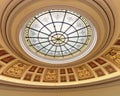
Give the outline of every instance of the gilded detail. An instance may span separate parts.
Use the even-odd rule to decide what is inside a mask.
[[[11,66],[6,68],[4,72],[3,71],[3,75],[4,75],[16,78],[20,79],[23,74],[25,71],[25,70],[30,66],[21,62],[17,62],[15,63]]]
[[[118,64],[116,65],[120,67],[120,49],[118,48],[114,48],[116,47],[112,48],[107,52],[105,53],[107,54],[103,55],[103,57],[116,64]]]
[[[77,75],[79,80],[86,79],[88,79],[94,77],[92,73],[87,66],[83,65],[84,66],[80,66],[75,68],[76,70]]]
[[[58,70],[56,69],[47,69],[44,76],[44,82],[58,82]]]

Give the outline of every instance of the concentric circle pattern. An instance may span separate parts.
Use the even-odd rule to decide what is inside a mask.
[[[21,42],[21,43],[25,43],[24,44],[26,48],[22,47],[24,48],[27,53],[31,53],[29,55],[36,59],[36,57],[39,60],[42,60],[38,58],[43,58],[52,59],[62,59],[74,57],[78,55],[79,55],[79,59],[83,57],[89,53],[94,46],[96,41],[96,34],[94,26],[84,17],[78,14],[71,11],[65,10],[50,10],[48,11],[42,12],[31,19],[27,22],[24,28],[21,33],[22,35],[19,37],[21,38],[24,37],[22,41],[20,38]],[[91,50],[85,53],[84,51],[87,51],[88,49]],[[66,62],[71,62],[71,60],[70,60]],[[35,55],[37,56],[33,56],[33,54]],[[48,60],[48,62],[52,62],[50,61]],[[29,52],[26,51],[27,49]],[[58,63],[58,60],[57,62],[54,63]],[[23,47],[23,44],[21,44],[22,45]]]
[[[3,6],[0,9],[0,45],[0,83],[7,85],[11,85],[20,86],[27,89],[35,88],[35,90],[39,88],[49,88],[51,91],[51,88],[57,89],[78,87],[80,86],[80,88],[87,87],[93,88],[93,86],[101,85],[102,84],[114,82],[114,80],[119,81],[120,73],[120,26],[120,13],[119,13],[116,5],[118,4],[118,9],[120,1],[110,0],[1,0]]]

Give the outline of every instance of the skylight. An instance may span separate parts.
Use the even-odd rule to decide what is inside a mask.
[[[92,49],[94,46],[96,42],[96,38],[97,38],[95,29],[93,25],[84,17],[72,11],[66,10],[47,10],[49,11],[42,12],[32,18],[27,22],[22,30],[20,37],[22,36],[22,40],[21,38],[20,41],[23,48],[27,53],[35,59],[45,62],[54,64],[58,64],[70,62],[81,58],[88,54]]]

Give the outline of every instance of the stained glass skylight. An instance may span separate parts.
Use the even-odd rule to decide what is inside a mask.
[[[93,48],[96,42],[96,38],[97,38],[95,29],[91,22],[89,21],[84,17],[79,14],[72,11],[66,10],[47,10],[49,11],[42,12],[30,19],[25,25],[22,30],[20,34],[20,43],[27,54],[28,54],[35,59],[39,60],[40,61],[55,64],[61,64],[70,62],[80,59],[89,53]]]

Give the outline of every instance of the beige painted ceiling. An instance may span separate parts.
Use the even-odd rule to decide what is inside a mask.
[[[111,82],[115,80],[118,80],[120,75],[120,35],[119,37],[120,31],[119,32],[120,28],[119,29],[120,21],[120,14],[119,9],[118,11],[120,1],[118,0],[50,0],[1,0],[0,3],[0,8],[1,6],[0,13],[0,83],[5,84],[13,86],[17,86],[35,88],[68,88],[79,87],[96,86],[100,84],[104,84],[108,82]],[[26,54],[20,45],[19,40],[19,34],[22,27],[29,18],[40,12],[44,10],[51,9],[53,9],[51,8],[57,9],[57,8],[73,10],[83,15],[87,18],[93,23],[96,28],[98,36],[97,45],[96,43],[95,47],[88,55],[81,59],[67,64],[57,65],[53,65],[38,61],[32,58]]]

